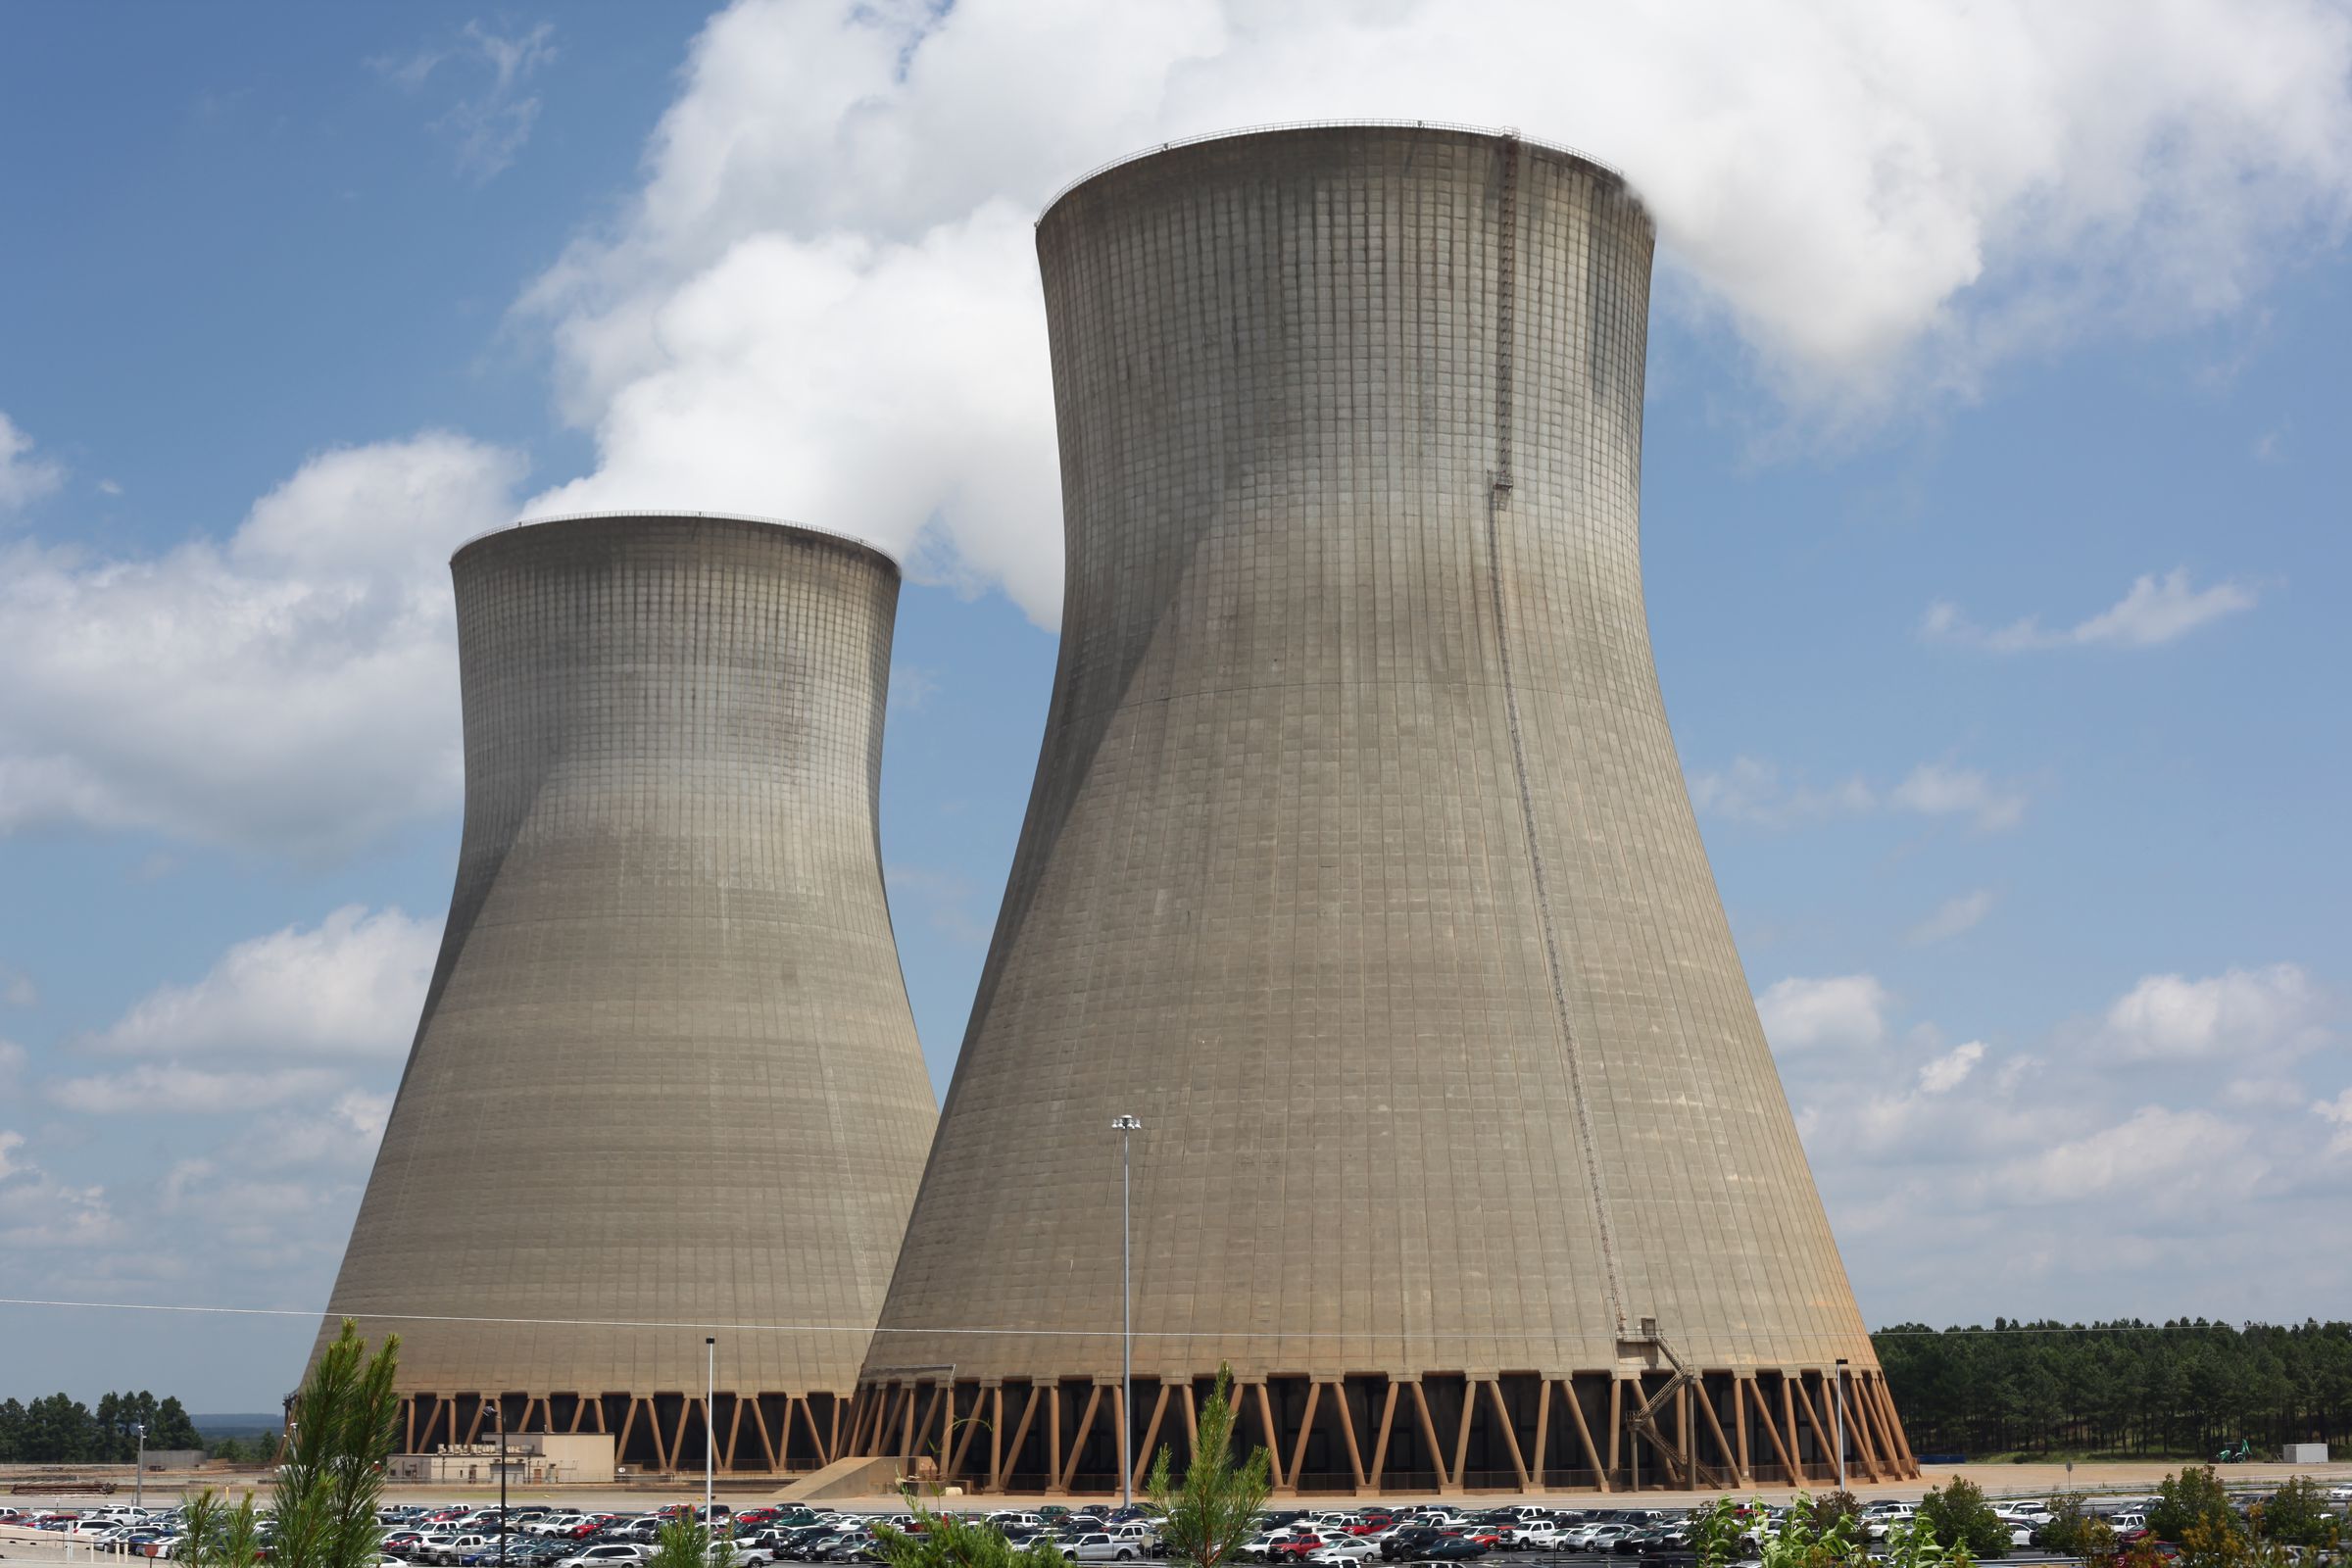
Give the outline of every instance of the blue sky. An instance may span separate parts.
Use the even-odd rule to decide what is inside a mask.
[[[444,560],[457,540],[525,510],[642,504],[790,515],[873,536],[906,556],[884,791],[884,852],[917,1025],[944,1088],[1025,803],[1054,658],[1059,516],[1029,218],[1063,179],[1167,136],[1285,119],[1378,114],[1515,124],[1624,166],[1660,218],[1644,485],[1646,578],[1664,691],[1725,899],[1869,1320],[2341,1313],[2352,1272],[2332,1237],[2352,1189],[2345,615],[2352,325],[2352,20],[2331,4],[2180,5],[2150,25],[2132,7],[1706,8],[1501,11],[1521,44],[1500,58],[1433,4],[1377,8],[975,0],[947,11],[746,1],[712,18],[669,8],[12,7],[0,24],[0,1295],[307,1310],[323,1302],[438,939],[457,841],[456,697]],[[144,1385],[210,1409],[267,1408],[296,1374],[306,1321],[0,1306],[0,1395]]]

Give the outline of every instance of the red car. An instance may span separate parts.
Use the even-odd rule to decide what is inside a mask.
[[[1377,1534],[1392,1527],[1395,1521],[1392,1516],[1381,1514],[1373,1514],[1367,1516],[1363,1521],[1348,1528],[1348,1533],[1354,1536],[1367,1536]]]
[[[1270,1549],[1274,1555],[1302,1561],[1309,1553],[1336,1543],[1320,1535],[1308,1534],[1291,1537],[1274,1543]]]

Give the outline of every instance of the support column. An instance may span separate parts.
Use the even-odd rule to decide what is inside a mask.
[[[1619,1467],[1618,1462],[1622,1430],[1623,1398],[1625,1380],[1621,1377],[1611,1376],[1608,1414],[1608,1438],[1606,1475],[1612,1478]]]
[[[1300,1426],[1295,1438],[1289,1471],[1294,1491],[1301,1473],[1315,1414],[1320,1401],[1323,1385],[1319,1382],[1310,1382]]]
[[[1806,1479],[1801,1461],[1795,1457],[1801,1453],[1801,1445],[1796,1422],[1795,1399],[1791,1373],[1785,1368],[1781,1372],[1781,1396],[1782,1413],[1785,1419],[1788,1439],[1788,1451],[1791,1457],[1791,1485],[1802,1485]]]
[[[1375,1493],[1383,1486],[1386,1462],[1393,1421],[1397,1403],[1399,1383],[1392,1378],[1388,1381],[1379,1418],[1372,1460],[1367,1476],[1367,1487]]]
[[[1007,1490],[1011,1466],[1017,1465],[1041,1399],[1046,1396],[1045,1388],[1032,1382],[1015,1429],[1003,1453],[1002,1460],[994,1484],[997,1491]],[[1050,1487],[1054,1462],[1050,1458],[1048,1473]]]
[[[1408,1385],[1419,1427],[1437,1472],[1441,1496],[1459,1492],[1459,1482],[1447,1474],[1445,1450],[1440,1444],[1420,1382],[1415,1378]]]
[[[1792,1487],[1801,1485],[1801,1478],[1790,1448],[1784,1441],[1779,1426],[1774,1419],[1770,1404],[1759,1385],[1757,1389],[1756,1407],[1757,1419],[1783,1468],[1785,1484]]]
[[[999,1380],[991,1379],[983,1382],[991,1403],[989,1487],[991,1491],[1002,1491],[1004,1457],[1004,1403],[1002,1384]]]
[[[1539,1491],[1544,1486],[1550,1407],[1555,1380],[1547,1373],[1539,1378],[1539,1398],[1532,1463],[1532,1469]]]
[[[1062,1449],[1060,1439],[1062,1392],[1058,1379],[1047,1383],[1048,1443],[1047,1494],[1059,1495],[1067,1490],[1061,1485]]]
[[[1515,1428],[1500,1389],[1498,1377],[1486,1382],[1485,1386],[1495,1420],[1505,1440],[1506,1451],[1512,1463],[1520,1492],[1529,1491],[1529,1469],[1517,1439]]]
[[[1728,1440],[1716,1413],[1702,1374],[1693,1391],[1705,1423],[1726,1464],[1732,1470],[1734,1486],[1743,1488],[1749,1486],[1745,1467]],[[1693,1483],[1695,1487],[1695,1467],[1693,1467]]]
[[[1066,1494],[1074,1487],[1075,1474],[1086,1439],[1090,1433],[1102,1396],[1103,1385],[1098,1382],[1093,1386],[1068,1452],[1066,1463],[1062,1464],[1060,1490]]]
[[[1293,1489],[1282,1467],[1282,1442],[1272,1411],[1267,1385],[1261,1380],[1246,1386],[1245,1392],[1253,1391],[1255,1404],[1259,1414],[1264,1443],[1268,1452],[1274,1494],[1288,1495]]]
[[[1605,1494],[1614,1489],[1609,1467],[1603,1464],[1578,1397],[1573,1373],[1561,1381],[1562,1392],[1578,1437],[1581,1448],[1595,1475],[1598,1490]]]
[[[1172,1387],[1163,1379],[1129,1474],[1131,1489],[1141,1492],[1151,1471],[1154,1444],[1170,1402]]]
[[[1366,1475],[1353,1418],[1353,1408],[1346,1379],[1334,1383],[1333,1392],[1338,1404],[1338,1412],[1355,1494],[1360,1496],[1367,1494]]]

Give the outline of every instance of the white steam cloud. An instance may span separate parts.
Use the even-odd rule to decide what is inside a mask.
[[[651,505],[780,514],[860,533],[941,569],[1000,582],[1041,622],[1056,614],[1059,550],[1053,431],[1028,220],[1054,189],[1097,161],[1179,136],[1302,118],[1396,117],[1503,125],[1585,148],[1625,168],[1658,218],[1673,296],[1720,313],[1753,350],[1759,375],[1808,420],[1865,420],[1921,396],[1969,394],[1991,366],[2085,331],[2157,329],[2232,311],[2298,243],[2337,233],[2352,206],[2352,17],[2313,0],[2092,0],[2059,7],[2019,0],[1571,8],[1530,0],[1464,9],[1431,0],[1260,5],[1211,0],[961,0],[956,5],[743,0],[708,24],[649,151],[645,186],[614,229],[581,242],[525,299],[554,333],[564,411],[598,435],[601,466],[536,503],[546,510]]]

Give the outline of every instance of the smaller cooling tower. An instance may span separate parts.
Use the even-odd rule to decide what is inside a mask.
[[[403,1440],[413,1453],[507,1431],[611,1433],[629,1467],[702,1468],[707,1334],[716,1336],[716,1460],[733,1471],[813,1469],[841,1453],[846,1409],[925,1158],[936,1113],[899,966],[878,853],[875,809],[898,569],[871,547],[801,526],[705,515],[609,515],[537,521],[476,539],[454,556],[466,755],[464,841],[446,932],[407,1068],[326,1315],[402,1335]]]

